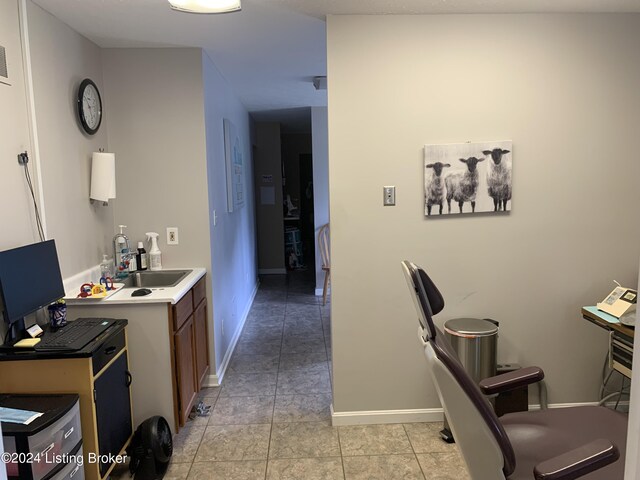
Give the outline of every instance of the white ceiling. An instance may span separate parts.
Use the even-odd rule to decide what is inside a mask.
[[[39,5],[83,35],[103,47],[138,47],[191,46],[204,48],[255,119],[282,121],[289,130],[293,128],[307,130],[309,126],[309,107],[327,105],[326,91],[316,91],[312,84],[312,77],[326,74],[326,50],[325,15],[330,14],[409,14],[563,12],[640,12],[640,0],[242,0],[242,11],[224,15],[195,15],[172,11],[165,0],[33,0]]]

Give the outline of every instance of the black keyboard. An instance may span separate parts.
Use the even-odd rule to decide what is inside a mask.
[[[48,332],[39,343],[35,345],[34,349],[38,351],[78,351],[105,331],[116,322],[112,319],[96,318],[82,318],[71,322],[54,332]]]

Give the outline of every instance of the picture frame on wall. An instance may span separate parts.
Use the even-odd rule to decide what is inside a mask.
[[[473,142],[453,144],[424,145],[424,214],[429,218],[461,214],[472,214],[488,212],[503,214],[511,211],[512,197],[512,141],[496,141],[492,142]]]
[[[234,124],[228,119],[223,119],[226,174],[227,194],[227,211],[230,213],[240,209],[245,205],[244,166],[244,161],[241,142]]]

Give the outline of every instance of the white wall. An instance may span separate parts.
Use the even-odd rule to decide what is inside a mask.
[[[321,294],[324,284],[324,272],[322,269],[322,259],[318,242],[318,234],[321,227],[325,224],[329,222],[329,190],[328,151],[328,116],[327,107],[312,107],[311,111],[312,119],[312,139],[313,161],[314,201],[315,248],[316,255],[315,260],[316,282],[316,294]]]
[[[0,1],[0,45],[4,46],[7,58],[7,67],[10,85],[0,83],[0,130],[2,134],[0,145],[0,201],[0,223],[3,227],[0,237],[0,251],[32,243],[38,240],[37,231],[35,227],[32,203],[24,175],[24,168],[17,163],[17,155],[26,150],[32,153],[27,116],[27,98],[23,68],[22,50],[17,0]],[[29,165],[32,176],[36,176],[35,162],[31,161]]]
[[[600,371],[607,345],[607,333],[581,320],[580,307],[603,298],[611,290],[613,278],[627,285],[636,285],[640,232],[635,212],[640,200],[637,179],[640,171],[635,142],[640,124],[640,65],[636,59],[640,36],[640,15],[605,15],[334,16],[328,18],[329,146],[332,243],[332,318],[334,382],[334,408],[337,412],[438,407],[437,396],[427,377],[424,359],[416,338],[416,317],[399,264],[405,257],[427,268],[448,302],[437,323],[459,316],[491,317],[501,321],[498,360],[543,366],[551,403],[594,401],[597,397]],[[423,212],[423,144],[513,139],[513,212],[509,215],[425,219]],[[397,207],[382,207],[382,185],[397,186]]]
[[[113,206],[92,205],[89,200],[91,163],[91,153],[101,148],[108,149],[107,120],[114,113],[109,110],[109,97],[105,93],[102,80],[102,49],[33,3],[28,0],[27,9],[36,119],[48,237],[55,239],[63,277],[67,277],[97,265],[102,260],[102,254],[111,252],[111,239],[113,235]],[[104,111],[102,124],[98,132],[92,136],[85,134],[78,121],[76,104],[77,90],[82,80],[88,77],[96,83],[101,93]]]
[[[219,369],[229,350],[230,343],[236,335],[249,308],[257,287],[257,261],[255,211],[253,192],[253,166],[249,115],[209,57],[203,52],[202,57],[204,104],[205,111],[207,172],[209,189],[208,202],[210,215],[217,214],[216,226],[209,222],[212,262],[212,283],[214,294],[214,306],[213,310],[216,365]],[[231,213],[227,213],[226,179],[223,118],[231,120],[242,143],[243,151],[246,199],[244,207]]]

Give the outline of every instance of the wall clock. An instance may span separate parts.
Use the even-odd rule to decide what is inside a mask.
[[[82,81],[78,89],[77,99],[78,109],[78,114],[80,122],[84,131],[91,135],[95,134],[98,130],[100,126],[102,117],[102,104],[99,91],[95,83],[91,80],[87,78]]]

